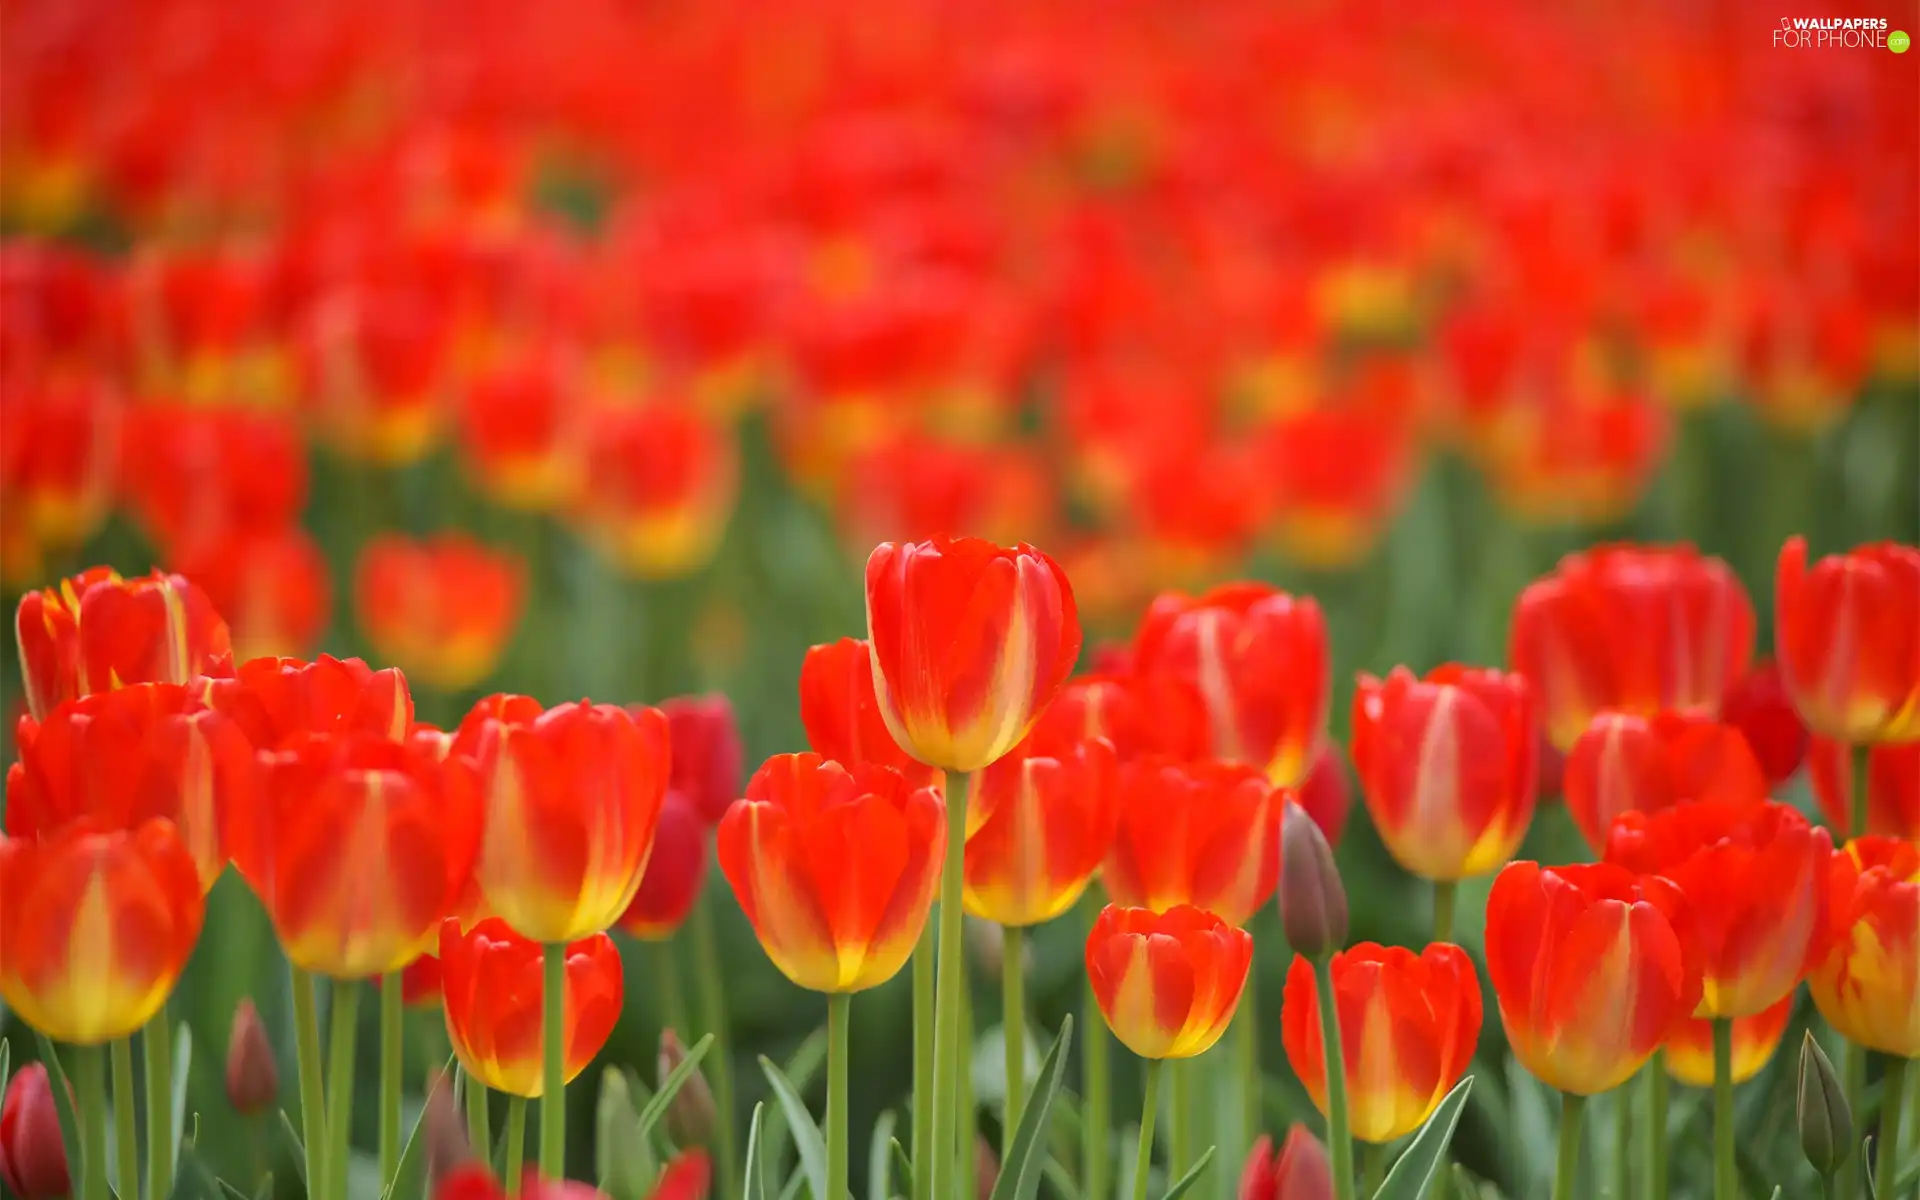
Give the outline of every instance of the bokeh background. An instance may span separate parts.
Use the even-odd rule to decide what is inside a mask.
[[[327,0],[264,7],[211,0],[25,0],[0,8],[0,562],[6,602],[90,563],[182,569],[211,592],[245,654],[337,652],[407,669],[422,719],[449,724],[487,691],[631,701],[721,691],[737,709],[749,760],[803,746],[794,685],[807,645],[862,632],[861,563],[875,540],[953,531],[1035,542],[1066,564],[1094,641],[1124,638],[1155,591],[1252,576],[1316,595],[1327,609],[1337,666],[1334,735],[1343,742],[1353,671],[1503,660],[1512,598],[1562,553],[1603,539],[1689,540],[1731,562],[1752,591],[1768,646],[1773,555],[1794,531],[1823,551],[1874,538],[1920,541],[1920,53],[1775,44],[1782,18],[1869,15],[1920,32],[1915,4],[1500,2],[1427,6],[1060,0],[1038,2]],[[256,903],[228,878],[174,1009],[194,1027],[199,1154],[227,1179],[292,1178],[274,1121],[233,1115],[216,1066],[237,1000],[257,999],[292,1075],[285,971]],[[753,1056],[789,1060],[823,1015],[768,964],[715,876],[740,1112],[766,1093]],[[1551,1154],[1546,1100],[1501,1058],[1494,1021],[1458,1155],[1511,1196],[1535,1195]],[[1359,810],[1340,849],[1359,940],[1424,941],[1427,895],[1392,867]],[[858,1000],[856,1172],[872,1119],[904,1102],[910,1017],[905,979]],[[1311,1111],[1278,1050],[1278,922],[1257,921],[1271,1129]],[[1029,985],[1046,1029],[1079,1004],[1079,920],[1040,931]],[[652,1075],[658,954],[628,946],[630,1008],[604,1057]],[[976,1090],[989,1110],[1000,1091],[991,939],[981,939]],[[1787,1088],[1745,1089],[1742,1144],[1773,1155],[1793,1109]],[[1577,858],[1580,844],[1549,804],[1527,853]],[[416,1016],[414,1081],[435,1057],[431,1013]],[[574,1159],[586,1162],[592,1104],[574,1104]],[[1477,949],[1479,895],[1467,888],[1461,937]],[[3,707],[23,707],[11,659]]]

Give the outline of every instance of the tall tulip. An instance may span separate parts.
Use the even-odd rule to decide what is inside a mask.
[[[183,577],[161,572],[128,581],[107,567],[97,567],[22,598],[16,612],[16,633],[29,712],[44,719],[59,703],[86,694],[139,682],[185,683],[200,675],[225,673],[231,669],[230,632],[203,592]]]
[[[1183,904],[1159,914],[1147,909],[1108,905],[1097,918],[1086,945],[1087,966],[1103,1015],[1118,1040],[1149,1062],[1194,1057],[1212,1047],[1225,1031],[1237,1005],[1251,961],[1252,936],[1208,912]]]
[[[540,1098],[543,1094],[541,1026],[543,947],[517,934],[500,918],[488,918],[463,933],[457,920],[449,919],[438,930],[437,950],[442,972],[443,1001],[450,1040],[462,1066],[482,1085],[517,1098]],[[619,951],[609,936],[601,932],[569,944],[566,951],[564,1019],[565,1081],[572,1082],[601,1050],[617,1022],[624,1004],[624,977]]]
[[[1775,577],[1776,651],[1786,686],[1806,723],[1816,733],[1852,745],[1920,740],[1920,548],[1885,542],[1862,546],[1846,554],[1824,557],[1809,565],[1806,539],[1794,536],[1781,548]]]
[[[897,770],[915,786],[943,783],[944,775],[940,769],[918,761],[896,742],[879,708],[869,642],[844,637],[838,641],[810,647],[803,660],[799,680],[800,712],[810,748],[824,758],[844,764],[871,763]]]
[[[1597,714],[1569,752],[1562,776],[1567,809],[1591,848],[1602,851],[1614,820],[1627,811],[1657,812],[1684,802],[1719,799],[1757,803],[1767,795],[1767,781],[1742,732],[1704,717],[1664,711],[1649,717],[1609,711]]]
[[[1164,911],[1186,904],[1214,913],[1232,925],[1241,926],[1272,896],[1279,874],[1278,836],[1281,801],[1262,772],[1250,766],[1212,762],[1182,763],[1148,757],[1121,769],[1117,833],[1104,867],[1103,882],[1116,904]]]

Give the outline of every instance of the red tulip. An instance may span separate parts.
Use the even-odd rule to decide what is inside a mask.
[[[1252,766],[1207,762],[1184,764],[1149,758],[1128,765],[1120,771],[1118,831],[1104,867],[1103,881],[1115,903],[1163,912],[1182,904],[1213,912],[1234,926],[1244,925],[1272,895],[1278,879],[1280,800],[1263,774]]]
[[[1299,786],[1282,790],[1282,796],[1300,807],[1320,829],[1330,847],[1338,845],[1346,824],[1351,806],[1351,788],[1345,756],[1338,746],[1330,742],[1325,744],[1306,778]]]
[[[1790,993],[1770,1008],[1732,1021],[1732,1054],[1730,1080],[1737,1085],[1756,1075],[1771,1059],[1781,1041],[1794,1006],[1794,994]],[[1669,1074],[1682,1084],[1703,1089],[1712,1087],[1715,1075],[1713,1043],[1713,1022],[1708,1019],[1690,1019],[1680,1023],[1671,1035],[1665,1049],[1665,1063]]]
[[[1721,709],[1721,720],[1742,732],[1770,787],[1779,787],[1796,773],[1808,751],[1809,733],[1791,704],[1781,671],[1772,659],[1764,659],[1742,678],[1727,695]]]
[[[308,734],[328,736],[368,734],[397,742],[407,738],[413,719],[413,702],[404,677],[395,669],[374,671],[359,659],[338,659],[323,654],[310,663],[295,659],[255,659],[242,664],[232,678],[210,680],[203,686],[208,705],[232,717],[258,749],[269,750]]]
[[[1649,718],[1614,711],[1598,713],[1567,756],[1563,786],[1568,810],[1591,848],[1602,850],[1614,820],[1626,811],[1656,812],[1690,801],[1719,800],[1757,804],[1767,797],[1767,782],[1744,737],[1738,730],[1702,717],[1663,711]]]
[[[642,579],[685,577],[705,565],[717,549],[733,508],[738,484],[738,449],[731,433],[680,401],[657,401],[640,407],[608,409],[592,414],[586,437],[586,484],[578,512],[590,537],[623,569]]]
[[[836,642],[811,647],[803,660],[799,683],[801,716],[810,747],[825,758],[845,764],[870,763],[896,770],[915,786],[944,786],[944,772],[916,760],[895,741],[879,709],[869,642],[845,637]]]
[[[12,1194],[22,1200],[50,1200],[68,1195],[72,1187],[58,1116],[46,1066],[35,1061],[13,1072],[0,1107],[0,1180],[4,1180]]]
[[[1041,715],[1029,740],[1041,746],[1069,745],[1094,736],[1111,742],[1120,761],[1125,762],[1147,755],[1160,755],[1184,761],[1209,757],[1211,740],[1206,711],[1197,689],[1189,681],[1168,675],[1137,675],[1128,670],[1115,670],[1070,679]]]
[[[176,548],[169,561],[175,569],[204,588],[216,609],[228,619],[235,660],[288,656],[302,659],[311,654],[329,620],[332,600],[328,563],[317,543],[299,525],[269,532],[229,531]]]
[[[533,511],[560,510],[575,501],[584,483],[579,466],[583,450],[579,429],[581,409],[567,402],[579,384],[572,366],[560,353],[544,353],[524,361],[501,364],[469,383],[457,402],[462,444],[467,467],[479,489],[495,502],[509,508]]]
[[[63,552],[82,545],[104,522],[112,502],[112,487],[121,455],[121,400],[113,389],[97,379],[87,376],[71,381],[51,381],[10,391],[7,406],[0,406],[0,439],[6,442],[10,452],[0,456],[0,481],[6,484],[13,513],[36,546]]]
[[[708,826],[717,823],[740,794],[743,750],[734,712],[725,695],[717,695],[676,697],[664,701],[660,707],[668,722],[671,748],[670,789],[687,799]]]
[[[442,965],[447,1030],[462,1067],[486,1087],[518,1097],[539,1098],[544,1090],[542,1056],[544,979],[543,946],[518,935],[500,918],[489,918],[462,934],[457,920],[449,919],[438,930],[438,956]],[[608,934],[598,933],[567,945],[562,1019],[565,1079],[571,1083],[602,1049],[622,1011],[625,978],[617,949]]]
[[[377,651],[413,678],[442,691],[461,691],[491,676],[518,622],[525,588],[523,563],[511,554],[498,553],[461,534],[415,542],[392,534],[373,538],[361,548],[355,575],[355,605],[359,624]]]
[[[1263,1135],[1256,1143],[1243,1169],[1238,1188],[1237,1200],[1331,1200],[1334,1195],[1331,1168],[1326,1149],[1302,1123],[1294,1122],[1281,1148],[1276,1152],[1269,1137]]]
[[[983,814],[966,842],[963,904],[969,914],[1005,926],[1029,926],[1049,921],[1067,911],[1079,899],[1112,844],[1117,816],[1117,770],[1112,745],[1098,738],[1055,751],[1042,751],[1029,741],[977,773],[968,794],[970,827],[976,810]]]
[[[284,415],[240,407],[205,408],[153,403],[131,409],[126,440],[126,500],[156,544],[170,552],[226,535],[274,533],[298,522],[309,492],[306,446],[291,421]]]
[[[1865,833],[1920,842],[1920,742],[1901,744],[1876,744],[1867,749],[1867,816]],[[1827,823],[1838,831],[1851,828],[1856,770],[1847,746],[1817,735],[1809,741],[1807,757],[1811,785]]]
[[[1230,1024],[1242,993],[1252,957],[1252,936],[1212,914],[1184,904],[1161,913],[1109,904],[1096,919],[1086,944],[1086,966],[1095,999],[1114,1036],[1141,1058],[1180,1059],[1200,1055],[1216,1043]]]
[[[16,628],[23,679],[30,712],[42,719],[64,700],[129,684],[151,682],[183,684],[198,676],[226,673],[232,667],[228,630],[203,592],[183,577],[159,573],[127,581],[109,568],[99,567],[23,597],[16,612]]]
[[[706,823],[703,814],[677,790],[669,790],[661,809],[654,844],[639,888],[618,922],[620,928],[642,940],[662,940],[673,936],[699,899],[707,868]]]
[[[1855,839],[1833,855],[1821,886],[1827,905],[1827,950],[1809,980],[1809,989],[1820,1013],[1836,1031],[1860,1046],[1910,1059],[1920,1056],[1920,849],[1910,843],[1872,836]]]
[[[1776,575],[1776,650],[1786,686],[1807,725],[1816,733],[1850,744],[1904,742],[1920,739],[1920,549],[1888,542],[1876,543],[1808,564],[1805,538],[1793,537],[1782,548]]]

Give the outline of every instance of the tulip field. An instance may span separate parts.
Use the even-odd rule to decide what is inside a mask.
[[[14,620],[0,691],[0,1200],[1920,1200],[1920,151],[1920,5],[1625,4],[855,0],[305,0],[23,0],[0,8],[0,602]]]

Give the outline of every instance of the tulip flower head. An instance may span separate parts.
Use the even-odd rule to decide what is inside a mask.
[[[1283,1145],[1276,1152],[1271,1138],[1263,1135],[1256,1143],[1242,1170],[1236,1200],[1327,1200],[1334,1195],[1330,1162],[1325,1148],[1303,1124],[1296,1122],[1290,1127]]]
[[[743,770],[741,738],[732,705],[723,694],[674,697],[663,702],[659,709],[667,718],[671,751],[669,789],[690,802],[707,827],[717,823],[739,794]]]
[[[1756,664],[1724,698],[1720,719],[1743,733],[1771,789],[1783,784],[1796,773],[1809,750],[1809,733],[1793,706],[1777,663],[1769,657]]]
[[[1120,770],[1118,828],[1103,870],[1103,882],[1116,904],[1166,911],[1182,904],[1202,908],[1235,925],[1243,925],[1272,895],[1279,876],[1278,826],[1282,801],[1257,767],[1214,762],[1180,763],[1147,757]]]
[[[468,537],[455,534],[418,542],[394,535],[373,538],[360,551],[355,570],[355,605],[359,624],[381,657],[395,663],[414,679],[440,691],[455,692],[475,686],[492,674],[519,618],[525,592],[524,565],[512,555],[496,552]]]
[[[1794,996],[1790,993],[1779,1002],[1760,1013],[1734,1019],[1732,1025],[1731,1081],[1737,1085],[1752,1078],[1771,1060],[1781,1041],[1793,1008]],[[1713,1022],[1707,1019],[1690,1019],[1680,1023],[1667,1042],[1665,1057],[1667,1072],[1677,1081],[1690,1087],[1710,1088],[1714,1083]]]
[[[323,654],[310,663],[295,659],[255,659],[242,663],[231,678],[206,679],[202,686],[208,705],[234,718],[258,750],[271,750],[309,735],[371,735],[398,742],[407,738],[413,724],[413,701],[405,677],[396,669],[373,670],[362,659],[339,659]]]
[[[869,558],[866,570],[867,617],[876,702],[893,739],[918,761],[949,771],[975,771],[1002,757],[1023,739],[1071,672],[1081,649],[1081,632],[1069,580],[1051,558],[1024,543],[1007,549],[978,538],[941,538],[915,543],[881,543]]]
[[[965,850],[964,907],[968,914],[1003,925],[1028,926],[1047,922],[1067,911],[1077,901],[1112,844],[1117,818],[1118,771],[1111,744],[1095,737],[1052,753],[1040,753],[1030,740],[978,773],[968,795],[970,829]]]
[[[811,990],[834,993],[856,992],[885,983],[905,964],[923,927],[937,888],[946,843],[945,804],[933,787],[912,788],[899,773],[867,762],[846,767],[811,753],[773,756],[757,771],[718,829],[719,865],[771,960],[794,982]]]
[[[1183,1059],[1202,1054],[1217,1042],[1231,1021],[1246,980],[1252,957],[1252,936],[1209,913],[1185,904],[1159,914],[1147,909],[1107,905],[1097,917],[1086,945],[1086,963],[1095,999],[1114,1036],[1143,1059]]]
[[[1767,781],[1746,737],[1734,728],[1700,717],[1665,711],[1650,718],[1624,713],[1598,713],[1568,753],[1563,774],[1563,788],[1568,810],[1591,848],[1602,850],[1614,820],[1626,811],[1657,812],[1685,802],[1714,799],[1758,805],[1767,795]]]
[[[1640,877],[1611,864],[1546,867],[1526,861],[1511,863],[1495,878],[1487,908],[1486,949],[1488,974],[1513,1053],[1530,1073],[1557,1090],[1585,1096],[1607,1091],[1630,1079],[1698,1007],[1702,988],[1700,965],[1687,914],[1687,898],[1664,878]]]
[[[1160,755],[1184,761],[1207,758],[1211,751],[1211,737],[1206,710],[1198,690],[1187,680],[1171,675],[1142,675],[1121,671],[1071,678],[1039,718],[1030,739],[1035,745],[1056,746],[1098,737],[1111,743],[1122,764],[1147,755]]]
[[[226,673],[232,668],[229,631],[204,593],[183,577],[161,572],[128,581],[106,567],[96,567],[49,588],[26,594],[16,610],[16,632],[28,707],[33,716],[43,720],[59,703],[87,694],[140,682],[186,683],[198,676]]]
[[[449,919],[439,929],[438,955],[442,966],[447,1031],[462,1067],[487,1087],[515,1096],[538,1099],[543,1093],[542,1056],[543,946],[515,933],[502,919],[490,917],[463,934],[457,920]],[[601,1050],[619,1017],[624,999],[624,977],[618,950],[607,933],[598,933],[567,945],[563,1014],[565,1078],[571,1083]]]
[[[1345,943],[1348,931],[1348,899],[1330,848],[1317,823],[1302,808],[1289,802],[1282,820],[1281,845],[1282,866],[1279,899],[1283,926],[1289,946],[1312,962],[1332,953]]]
[[[257,1010],[250,998],[243,998],[235,1011],[230,1029],[225,1067],[226,1092],[229,1102],[238,1113],[248,1116],[264,1111],[275,1103],[278,1093],[278,1072],[271,1045]]]
[[[57,1111],[46,1066],[36,1061],[19,1068],[11,1075],[0,1110],[0,1177],[13,1195],[23,1200],[52,1200],[69,1195],[72,1185]]]
[[[812,646],[803,660],[799,681],[800,713],[811,749],[827,759],[845,764],[871,763],[899,771],[913,786],[944,785],[944,772],[915,759],[895,741],[879,708],[869,642],[845,637],[836,642]]]
[[[1920,842],[1920,742],[1875,744],[1866,748],[1867,768],[1866,834]],[[1846,830],[1851,826],[1855,783],[1855,766],[1846,746],[1820,735],[1810,739],[1807,755],[1809,780],[1825,820],[1835,829]]]
[[[1482,1001],[1475,969],[1464,951],[1448,943],[1435,943],[1418,954],[1404,948],[1365,943],[1334,955],[1330,965],[1348,1087],[1348,1106],[1353,1137],[1373,1143],[1386,1143],[1418,1129],[1465,1072],[1475,1048],[1482,1020]],[[1304,956],[1296,956],[1289,971],[1282,1011],[1282,1036],[1289,1062],[1321,1112],[1326,1111],[1328,1066],[1321,1034],[1320,995],[1313,968]]]
[[[1512,857],[1531,822],[1536,796],[1538,739],[1533,693],[1525,678],[1514,674],[1447,664],[1420,678],[1398,667],[1384,681],[1362,674],[1354,700],[1352,753],[1367,807],[1390,852],[1403,867],[1420,877],[1448,882],[1488,873]]]
[[[1351,808],[1352,794],[1345,753],[1337,746],[1330,742],[1325,744],[1305,780],[1297,786],[1283,791],[1284,796],[1302,809],[1320,829],[1330,847],[1338,847]]]
[[[1920,740],[1920,548],[1881,542],[1809,563],[1805,538],[1793,537],[1782,547],[1775,578],[1776,648],[1785,686],[1812,732],[1849,744],[1903,742]]]
[[[642,940],[663,940],[673,936],[699,899],[707,868],[706,826],[699,811],[677,791],[669,791],[662,807],[656,831],[655,842],[638,890],[618,922],[620,928]]]
[[[1821,1014],[1841,1034],[1857,1044],[1892,1055],[1920,1058],[1920,849],[1908,842],[1872,836],[1855,839],[1832,856],[1822,890],[1827,898],[1829,948],[1810,978],[1810,991]]]

